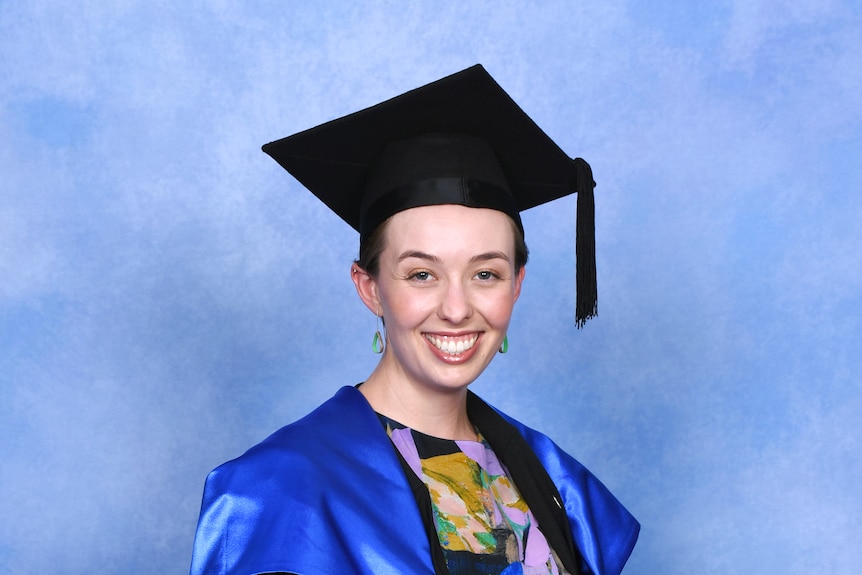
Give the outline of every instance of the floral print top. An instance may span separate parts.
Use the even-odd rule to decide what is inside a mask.
[[[451,575],[569,575],[547,541],[522,497],[487,442],[479,434],[479,441],[459,441],[436,438],[411,429],[389,418],[378,414],[393,443],[412,470],[427,486],[430,494],[438,537]]]

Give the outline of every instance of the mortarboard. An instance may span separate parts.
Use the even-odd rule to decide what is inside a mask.
[[[497,209],[511,216],[523,233],[519,212],[573,193],[578,193],[576,244],[577,272],[576,324],[580,327],[597,313],[593,181],[590,167],[582,158],[571,159],[538,127],[479,64],[368,108],[262,146],[264,151],[359,233],[363,242],[383,220],[405,209],[427,205],[456,204]]]

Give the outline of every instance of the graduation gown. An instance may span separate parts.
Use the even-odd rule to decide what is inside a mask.
[[[446,573],[436,538],[427,491],[417,477],[406,474],[403,463],[370,405],[356,388],[348,386],[301,420],[287,425],[236,459],[217,467],[207,478],[193,552],[191,575],[249,575],[265,573],[327,574],[428,575]],[[506,468],[555,550],[580,568],[595,575],[619,575],[634,546],[640,525],[596,477],[546,437],[490,407],[472,393],[468,396],[468,413]]]

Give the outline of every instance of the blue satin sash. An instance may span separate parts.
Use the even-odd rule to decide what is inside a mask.
[[[284,427],[236,459],[219,466],[207,478],[192,560],[191,575],[248,575],[279,572],[312,575],[340,573],[365,573],[377,575],[434,575],[429,544],[417,504],[393,446],[370,405],[356,388],[347,386],[303,419]],[[595,575],[618,575],[634,546],[640,528],[636,520],[590,472],[545,436],[502,414],[526,439],[560,492],[576,544]]]

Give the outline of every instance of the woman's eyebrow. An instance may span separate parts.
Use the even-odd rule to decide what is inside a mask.
[[[416,250],[404,251],[399,257],[397,261],[400,262],[406,259],[415,258],[422,259],[430,261],[434,263],[439,263],[439,258],[433,255],[423,252]]]
[[[487,252],[485,253],[479,254],[471,258],[471,262],[483,261],[487,261],[497,259],[501,259],[507,262],[511,262],[510,257],[506,253],[502,252]]]

